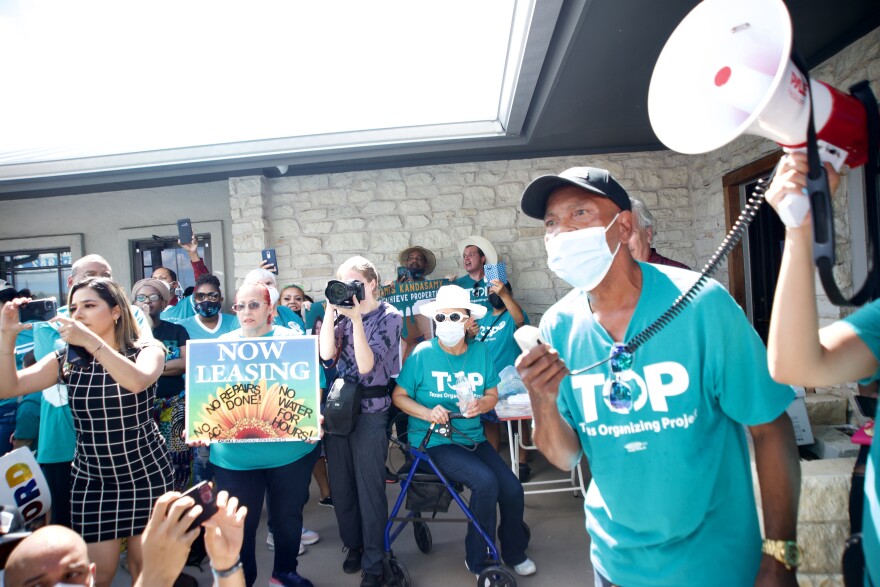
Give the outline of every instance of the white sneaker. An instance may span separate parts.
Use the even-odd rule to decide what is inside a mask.
[[[303,554],[306,553],[307,549],[304,543],[302,542],[300,542],[299,550],[298,552],[298,556]]]
[[[318,533],[312,530],[308,530],[304,526],[302,530],[301,540],[303,544],[307,545],[311,545],[316,543],[321,539]]]
[[[275,546],[273,533],[269,530],[267,537],[266,542],[268,550],[273,551],[275,550]]]
[[[527,558],[522,562],[514,566],[513,568],[516,573],[521,576],[527,576],[532,575],[536,573],[536,565],[531,559]]]

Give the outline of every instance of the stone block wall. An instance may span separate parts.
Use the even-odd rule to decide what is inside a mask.
[[[377,264],[382,280],[395,277],[398,252],[411,245],[421,245],[433,251],[438,261],[434,276],[463,275],[457,241],[471,235],[482,235],[493,243],[503,261],[507,262],[516,297],[534,320],[570,288],[547,269],[541,222],[522,215],[518,203],[524,187],[536,177],[581,164],[608,168],[634,196],[645,200],[657,219],[657,247],[665,254],[692,266],[696,265],[686,156],[662,152],[429,166],[279,178],[247,177],[230,180],[237,282],[259,262],[259,249],[273,246],[278,254],[280,283],[297,283],[315,297],[321,297],[327,281],[343,261],[354,255],[363,255]]]

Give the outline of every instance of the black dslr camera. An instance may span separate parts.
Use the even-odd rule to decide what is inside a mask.
[[[359,302],[365,300],[365,293],[364,284],[358,280],[343,281],[335,280],[330,280],[325,290],[325,296],[330,304],[342,307],[353,307],[352,297],[356,297]]]

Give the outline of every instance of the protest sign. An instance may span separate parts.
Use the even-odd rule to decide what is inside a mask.
[[[408,334],[407,319],[418,315],[417,306],[436,298],[437,292],[441,286],[449,284],[448,280],[444,279],[431,280],[396,282],[381,287],[381,295],[385,301],[401,311],[405,318],[401,335],[405,339]]]
[[[186,441],[223,442],[299,441],[318,438],[320,386],[317,337],[306,336],[289,338],[258,338],[189,340],[187,345],[186,390]]]

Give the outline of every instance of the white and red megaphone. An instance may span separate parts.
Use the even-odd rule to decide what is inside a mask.
[[[821,157],[839,170],[844,162],[853,168],[867,162],[868,134],[865,108],[859,100],[821,82],[811,81],[808,89],[806,78],[790,60],[792,27],[788,11],[781,0],[704,0],[692,10],[673,32],[660,55],[653,73],[648,96],[648,110],[652,126],[659,139],[672,150],[688,154],[704,153],[722,147],[744,133],[766,137],[793,151],[806,146],[811,97]],[[788,195],[780,207],[780,215],[787,226],[799,226],[809,210],[808,198]]]

